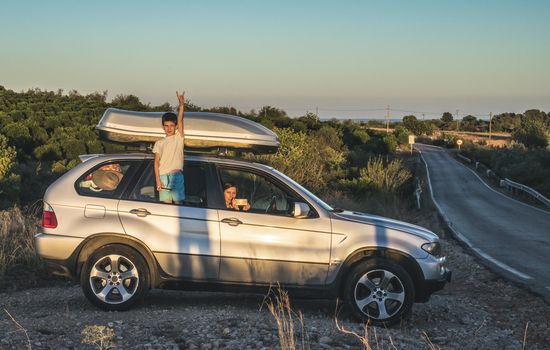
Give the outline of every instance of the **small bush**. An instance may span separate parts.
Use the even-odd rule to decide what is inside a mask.
[[[345,161],[345,149],[343,145],[341,136],[336,129],[329,127],[323,127],[320,129],[309,133],[297,132],[289,128],[280,129],[274,128],[280,139],[281,146],[276,154],[272,155],[247,155],[248,159],[269,164],[287,175],[306,187],[314,191],[324,190],[330,182],[337,178],[341,172]]]
[[[26,270],[36,270],[40,265],[40,261],[35,252],[33,241],[33,237],[37,230],[38,220],[38,214],[34,213],[38,210],[35,208],[26,212],[17,207],[12,207],[11,209],[0,212],[0,288],[1,290],[3,278],[11,271],[22,267]]]
[[[367,166],[359,170],[359,177],[349,180],[341,180],[340,183],[349,193],[357,195],[364,195],[367,191],[371,190],[394,193],[398,191],[411,177],[410,171],[406,169],[400,159],[394,159],[386,162],[380,157],[374,157],[369,160]]]
[[[546,131],[546,127],[543,121],[528,118],[524,118],[521,122],[520,128],[513,132],[512,138],[528,147],[534,148],[538,147],[543,148],[548,146],[548,137]]]

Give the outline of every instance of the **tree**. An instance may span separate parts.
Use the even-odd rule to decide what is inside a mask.
[[[311,190],[320,190],[325,189],[332,180],[334,180],[345,160],[345,148],[342,143],[342,138],[338,131],[331,127],[325,126],[319,130],[309,133],[297,132],[289,128],[274,128],[281,142],[281,146],[275,155],[250,155],[249,159],[259,161],[266,162]]]
[[[449,112],[444,112],[441,118],[442,121],[447,124],[451,123],[453,121],[453,117],[451,113]]]
[[[13,204],[13,202],[17,202],[19,189],[20,179],[19,175],[15,174],[14,170],[16,163],[16,158],[17,154],[15,148],[8,145],[8,140],[4,135],[0,134],[0,204],[0,208],[4,208]]]
[[[403,123],[404,127],[416,135],[421,135],[422,133],[421,127],[420,123],[414,115],[410,115],[403,117]]]
[[[111,102],[114,107],[130,110],[141,111],[147,111],[149,106],[142,104],[137,96],[131,94],[127,95],[119,94]]]
[[[461,125],[461,129],[467,131],[478,131],[478,119],[474,116],[470,115],[466,115],[462,120]]]
[[[402,124],[398,124],[394,129],[393,133],[397,140],[399,144],[407,144],[408,142],[408,137],[410,133],[410,131]]]
[[[521,143],[530,148],[542,147],[546,147],[548,144],[548,138],[545,125],[541,120],[534,119],[528,118],[523,118],[519,129],[513,132],[512,137],[516,141]]]

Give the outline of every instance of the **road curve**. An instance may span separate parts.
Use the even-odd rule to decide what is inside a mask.
[[[470,248],[492,268],[506,277],[524,285],[550,302],[550,213],[517,201],[490,188],[471,170],[454,159],[443,149],[428,145],[416,144],[414,148],[419,149],[426,164],[433,198],[439,211],[460,240],[464,241]]]

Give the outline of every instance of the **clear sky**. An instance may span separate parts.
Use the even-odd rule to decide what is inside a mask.
[[[118,94],[136,94],[143,102],[176,104],[175,89],[185,89],[190,100],[200,106],[231,105],[245,111],[270,105],[285,109],[291,117],[318,109],[321,117],[382,117],[388,104],[392,110],[392,118],[409,114],[403,111],[433,112],[437,115],[426,114],[426,118],[439,117],[443,111],[480,115],[503,112],[522,112],[533,107],[550,112],[550,1],[466,0],[400,1],[313,1],[207,0],[169,1],[107,0],[79,1],[3,0],[0,4],[0,85],[18,91],[30,88],[76,90],[82,93],[107,90],[109,99]]]

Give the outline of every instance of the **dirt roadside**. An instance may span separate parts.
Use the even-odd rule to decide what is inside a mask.
[[[266,307],[262,306],[263,296],[221,293],[207,293],[153,290],[141,305],[128,312],[102,312],[88,303],[77,285],[59,282],[54,286],[0,294],[0,349],[19,349],[29,347],[36,349],[60,349],[99,348],[99,345],[87,345],[82,343],[89,326],[103,326],[112,331],[112,339],[116,348],[187,349],[242,349],[279,348],[279,341],[276,323]],[[482,266],[451,239],[444,239],[443,244],[453,271],[453,282],[425,304],[415,304],[411,318],[400,325],[389,329],[370,328],[372,348],[378,349],[523,349],[547,349],[550,342],[550,307],[538,297],[500,278]],[[303,312],[305,328],[304,337],[310,348],[358,349],[362,346],[355,337],[341,333],[335,327],[335,302],[320,300],[290,300],[294,310]],[[344,314],[340,316],[344,328],[363,334],[363,325],[350,321]],[[296,328],[298,340],[302,335],[298,323]]]

